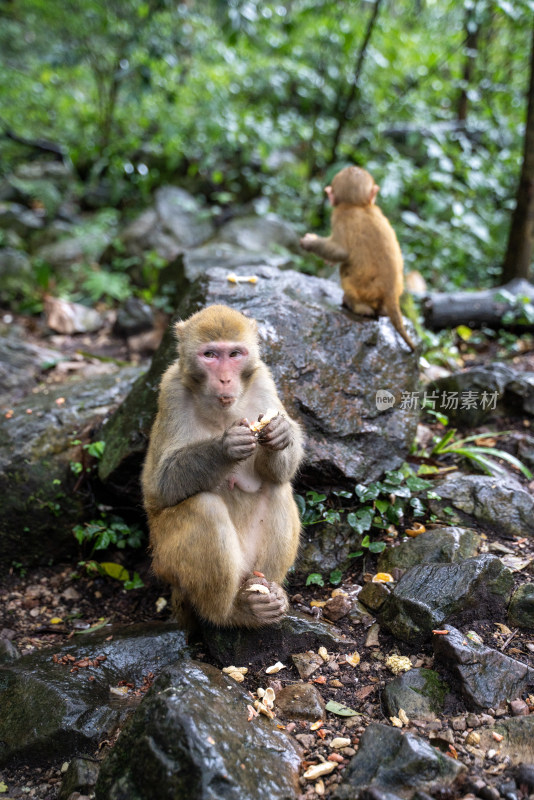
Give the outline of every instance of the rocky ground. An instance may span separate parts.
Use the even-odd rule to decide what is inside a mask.
[[[390,656],[407,657],[412,668],[432,669],[436,660],[431,644],[416,646],[403,643],[377,624],[370,615],[338,617],[323,604],[334,596],[354,598],[354,587],[369,584],[378,569],[375,557],[368,555],[364,563],[357,558],[338,588],[305,585],[305,576],[293,575],[288,586],[293,608],[334,625],[346,636],[347,651],[316,651],[297,663],[286,660],[284,669],[269,675],[264,671],[280,659],[275,649],[262,652],[262,663],[251,668],[240,684],[256,696],[258,689],[271,687],[277,696],[283,696],[283,690],[299,682],[307,694],[303,702],[309,709],[309,719],[292,720],[291,707],[278,706],[276,725],[283,726],[299,745],[303,758],[302,797],[329,796],[340,782],[351,757],[357,752],[360,738],[371,722],[381,722],[415,734],[468,767],[464,778],[451,790],[444,790],[439,797],[475,795],[486,800],[520,800],[534,793],[533,771],[521,773],[511,767],[511,757],[500,749],[499,733],[489,740],[483,734],[502,720],[534,714],[534,694],[524,693],[511,701],[480,712],[467,711],[454,691],[445,696],[443,712],[425,720],[387,714],[383,694],[402,664]],[[76,560],[28,570],[16,563],[4,570],[0,583],[1,616],[0,635],[6,653],[13,644],[22,655],[46,648],[59,649],[81,632],[107,624],[169,619],[169,590],[153,578],[146,553],[132,552],[125,558],[124,565],[139,572],[145,586],[126,591],[118,580],[83,573]],[[491,616],[486,606],[479,619],[475,613],[466,629],[488,646],[534,669],[534,630],[513,626],[500,611]],[[58,799],[65,763],[54,763],[43,769],[24,764],[0,771],[0,792],[7,797],[32,797],[48,800]],[[72,354],[77,374],[103,363],[102,358],[132,359],[132,345],[111,336],[109,329],[95,338],[55,337],[54,346]],[[515,587],[534,580],[534,537],[496,533],[492,526],[481,523],[475,526],[482,537],[481,552],[507,554],[516,558],[513,576]],[[203,641],[191,639],[195,658],[208,662],[212,659]],[[348,717],[332,711],[325,715],[321,705],[332,700],[351,711]],[[502,429],[524,429],[523,420],[502,418],[497,425]],[[42,344],[41,331],[21,319],[28,337]],[[152,682],[150,674],[130,691],[140,697]],[[97,751],[88,755],[99,761],[114,743],[103,741]],[[532,355],[526,351],[517,367],[531,369]],[[47,380],[59,383],[67,373],[65,366],[63,372],[51,371]],[[489,351],[477,355],[480,362],[495,354]],[[148,351],[139,349],[139,358],[145,358]]]

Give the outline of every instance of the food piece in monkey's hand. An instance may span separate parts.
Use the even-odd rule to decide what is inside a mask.
[[[263,594],[269,594],[269,588],[266,586],[262,584],[256,584],[258,583],[250,585],[247,589],[247,591],[252,592],[257,592]]]
[[[288,610],[289,605],[286,593],[275,581],[265,581],[261,584],[255,583],[256,578],[249,578],[242,586],[238,596],[238,600],[243,612],[252,616],[257,625],[272,624],[280,621]]]
[[[272,419],[278,415],[278,410],[274,408],[268,408],[266,412],[262,415],[260,420],[253,422],[249,425],[251,432],[258,433],[262,431]]]

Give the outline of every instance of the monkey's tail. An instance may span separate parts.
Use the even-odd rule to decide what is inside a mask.
[[[405,328],[403,319],[398,302],[395,298],[389,298],[384,303],[384,309],[389,317],[394,327],[408,345],[412,351],[415,351],[416,347],[414,343],[408,334]]]

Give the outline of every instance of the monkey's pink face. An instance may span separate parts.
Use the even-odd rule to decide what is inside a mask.
[[[219,341],[206,344],[197,352],[197,362],[206,379],[204,386],[205,394],[215,399],[218,405],[223,408],[228,408],[232,406],[241,394],[243,389],[242,374],[244,368],[249,364],[249,350],[241,343]]]

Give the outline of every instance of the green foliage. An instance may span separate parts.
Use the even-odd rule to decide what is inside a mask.
[[[339,167],[351,161],[367,165],[381,186],[380,201],[399,235],[407,267],[419,269],[434,289],[493,283],[503,254],[522,154],[522,138],[532,9],[530,1],[459,3],[455,0],[415,5],[404,0],[380,12],[362,61],[358,86],[352,84],[373,5],[348,0],[296,0],[290,4],[256,0],[179,4],[161,0],[88,0],[73,12],[70,0],[21,0],[2,4],[0,34],[0,125],[22,137],[60,142],[83,179],[106,180],[115,203],[127,197],[146,202],[152,189],[169,178],[198,188],[220,207],[261,197],[261,210],[279,212],[301,229],[327,230],[322,187]],[[118,299],[124,296],[128,271],[114,268],[106,273],[89,271],[81,290],[88,298]],[[0,137],[0,171],[7,172],[30,151],[11,138]],[[466,52],[466,26],[479,32],[477,53]],[[312,256],[300,256],[300,266],[307,271],[325,270]],[[458,121],[458,102],[463,89],[467,98],[467,122]],[[38,197],[51,214],[59,199],[49,193]],[[465,86],[464,65],[470,55],[473,68],[471,83]],[[150,276],[142,289],[154,293],[154,282]]]
[[[387,472],[383,479],[369,484],[357,484],[352,492],[345,490],[334,492],[329,496],[323,493],[308,491],[305,496],[295,495],[303,526],[346,522],[358,536],[362,537],[359,543],[360,549],[350,554],[350,558],[361,556],[365,550],[376,554],[382,552],[387,545],[385,541],[374,538],[377,534],[382,536],[403,525],[406,517],[415,518],[424,517],[427,512],[425,501],[438,496],[432,491],[433,483],[417,474],[405,463],[400,469]],[[308,576],[307,584],[316,583],[322,586],[324,582],[320,574],[314,573]],[[329,581],[335,585],[341,581],[341,574],[336,571],[330,575]]]
[[[141,547],[144,539],[142,530],[137,525],[129,525],[117,516],[108,517],[104,515],[99,519],[74,527],[73,532],[77,540],[84,548],[89,550],[89,558],[78,563],[88,573],[96,573],[122,581],[125,589],[141,588],[144,584],[136,571],[131,576],[129,571],[119,563],[106,561],[96,561],[92,556],[99,551],[105,551],[113,547],[118,549],[137,548]]]
[[[530,470],[517,458],[506,451],[492,446],[480,445],[480,440],[487,439],[493,439],[504,436],[509,435],[510,431],[500,432],[491,432],[456,438],[456,429],[450,429],[440,438],[435,436],[435,443],[431,452],[431,456],[454,456],[466,460],[478,470],[490,475],[498,476],[507,474],[507,469],[497,461],[502,459],[521,472],[528,480],[532,480],[533,476]]]

